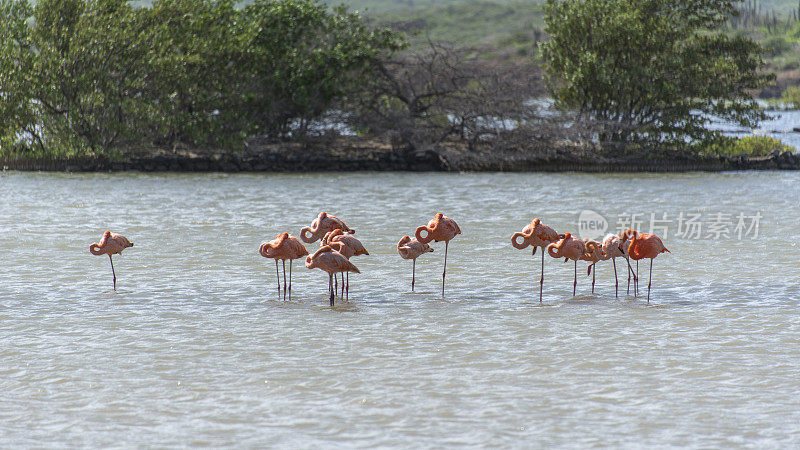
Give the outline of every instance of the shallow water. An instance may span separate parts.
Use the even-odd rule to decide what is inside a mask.
[[[784,172],[658,175],[537,174],[376,174],[246,175],[44,174],[0,173],[0,446],[5,447],[334,447],[434,447],[467,445],[513,447],[800,447],[800,225],[798,205],[800,174]],[[612,264],[599,265],[595,295],[584,263],[578,264],[578,296],[572,296],[573,265],[546,257],[543,305],[538,303],[539,255],[513,249],[508,238],[536,216],[561,232],[578,230],[578,215],[586,209],[602,214],[612,232],[635,213],[647,232],[652,214],[665,221],[664,243],[672,252],[655,259],[651,301],[626,295],[620,260],[621,296],[615,299]],[[294,264],[292,302],[278,300],[274,264],[258,255],[258,245],[284,230],[296,234],[323,209],[346,220],[371,253],[353,260],[363,273],[351,276],[351,301],[328,307],[326,274]],[[440,295],[443,246],[417,260],[417,294],[410,293],[411,264],[397,256],[395,242],[440,211],[457,220],[463,232],[449,246],[446,297]],[[125,234],[137,245],[114,258],[119,291],[113,293],[108,258],[89,255],[88,248],[107,229]],[[760,214],[758,233],[735,230],[739,213],[746,219]],[[699,238],[677,227],[681,213],[701,224]],[[646,295],[648,265],[641,266],[641,288]],[[728,238],[706,235],[711,230],[728,228]]]

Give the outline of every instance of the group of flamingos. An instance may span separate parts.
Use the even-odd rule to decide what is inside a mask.
[[[281,290],[279,260],[283,263],[283,298],[291,297],[292,260],[306,256],[305,266],[310,269],[318,268],[329,274],[330,306],[334,305],[335,295],[338,290],[338,274],[342,274],[341,298],[349,298],[349,272],[360,273],[359,269],[349,260],[354,256],[370,254],[354,235],[355,231],[347,226],[344,221],[322,211],[310,226],[302,228],[299,239],[285,232],[280,234],[273,240],[262,244],[259,250],[261,256],[275,260],[279,295]],[[638,260],[650,258],[650,278],[648,282],[648,303],[650,299],[652,275],[652,260],[663,252],[669,252],[657,236],[629,229],[618,235],[609,234],[602,242],[586,239],[577,239],[569,233],[559,234],[536,218],[520,232],[512,234],[511,243],[516,249],[524,249],[531,245],[533,256],[539,247],[543,248],[540,284],[540,302],[542,301],[544,277],[544,252],[555,258],[565,258],[565,262],[573,259],[574,267],[573,297],[577,290],[577,260],[589,261],[587,275],[592,274],[592,292],[594,292],[596,270],[592,271],[597,262],[611,259],[614,266],[615,276],[615,295],[618,296],[619,286],[615,261],[618,256],[626,259],[628,271],[628,294],[632,275],[634,282],[634,295],[638,295]],[[415,239],[405,234],[396,245],[401,259],[412,259],[412,292],[415,284],[415,264],[418,257],[434,250],[430,247],[429,242],[445,242],[444,268],[442,275],[442,295],[444,296],[448,242],[462,232],[456,222],[438,212],[429,223],[416,229]],[[106,231],[99,243],[91,244],[89,250],[94,255],[108,254],[111,264],[114,290],[116,290],[116,280],[112,256],[135,245],[122,235]],[[320,241],[320,248],[310,255],[301,240],[308,244]],[[630,260],[637,261],[637,271],[632,268]],[[286,260],[290,261],[287,286]]]

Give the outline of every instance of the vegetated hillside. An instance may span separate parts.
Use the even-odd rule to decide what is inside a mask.
[[[458,45],[486,47],[502,51],[513,51],[522,55],[528,55],[535,50],[536,42],[543,38],[542,28],[544,27],[543,13],[539,2],[528,0],[502,1],[490,0],[456,2],[443,6],[432,7],[427,9],[401,10],[379,14],[366,13],[373,23],[408,33],[412,45],[424,45],[428,40],[449,42]]]

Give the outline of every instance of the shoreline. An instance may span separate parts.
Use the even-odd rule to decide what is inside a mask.
[[[64,172],[221,172],[225,173],[256,172],[295,173],[300,172],[353,171],[462,172],[557,172],[624,173],[650,172],[657,173],[702,171],[711,172],[746,170],[800,170],[800,154],[785,152],[762,157],[732,156],[702,156],[676,151],[646,151],[630,154],[610,154],[590,147],[567,144],[537,144],[524,149],[517,148],[468,150],[462,145],[445,143],[437,148],[413,152],[408,152],[394,148],[388,142],[374,139],[349,137],[300,143],[269,143],[251,140],[242,152],[225,153],[209,151],[156,149],[124,161],[116,161],[86,157],[69,159],[37,158],[0,158],[2,170]]]

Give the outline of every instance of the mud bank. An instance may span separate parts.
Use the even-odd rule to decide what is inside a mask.
[[[0,158],[0,166],[5,170],[77,172],[118,171],[163,172],[301,172],[328,171],[449,171],[562,172],[566,171],[589,172],[672,172],[750,170],[800,170],[800,154],[785,152],[763,157],[731,156],[700,156],[689,153],[673,151],[648,151],[628,154],[566,144],[542,144],[528,148],[487,149],[470,150],[460,145],[445,145],[421,151],[408,151],[394,148],[387,142],[363,138],[349,138],[344,140],[304,143],[274,143],[250,141],[244,151],[235,153],[184,150],[174,151],[155,150],[123,161],[89,158],[63,159],[37,158]]]

